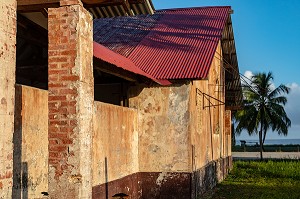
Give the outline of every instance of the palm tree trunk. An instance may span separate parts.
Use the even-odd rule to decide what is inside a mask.
[[[266,136],[267,131],[265,129],[264,134],[262,144],[263,151],[265,152],[264,144]]]
[[[259,135],[260,149],[260,159],[262,162],[263,158],[263,148],[262,135],[262,130],[259,131]]]
[[[263,122],[262,115],[264,114],[261,114],[261,118],[260,127],[259,135],[260,149],[260,159],[262,162],[263,158],[263,138],[262,140],[263,134],[262,136],[263,132],[262,133],[263,129]]]

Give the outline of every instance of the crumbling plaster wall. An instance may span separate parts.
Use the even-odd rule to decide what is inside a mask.
[[[48,192],[48,119],[48,93],[47,91],[25,86],[18,85],[16,88],[16,103],[15,122],[14,145],[14,149],[13,164],[14,172],[13,174],[14,178],[13,182],[14,186],[12,198],[42,198],[42,192]]]
[[[137,118],[137,111],[132,109],[99,102],[95,102],[94,107],[94,114],[93,121],[94,125],[93,140],[93,162],[92,166],[93,170],[93,186],[95,186],[112,181],[117,180],[128,175],[138,172],[138,141]]]
[[[154,87],[146,87],[142,85],[132,87],[129,91],[129,106],[138,110],[139,147],[139,172],[188,172],[190,168],[189,131],[190,119],[189,104],[190,98],[189,93],[191,89],[191,84],[183,82],[185,83],[174,85],[167,87],[156,86]]]
[[[13,142],[14,120],[15,87],[15,78],[16,56],[16,46],[15,48],[16,40],[16,0],[1,0],[0,3],[0,71],[0,152],[0,198],[10,198],[12,193],[12,189],[13,157]]]

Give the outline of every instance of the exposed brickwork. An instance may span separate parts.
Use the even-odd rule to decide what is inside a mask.
[[[49,33],[49,71],[49,95],[48,99],[49,113],[49,178],[49,192],[51,197],[56,198],[91,198],[91,144],[92,122],[93,98],[92,49],[92,19],[89,13],[80,5],[73,5],[53,9],[49,9],[48,21]]]
[[[12,194],[13,155],[13,142],[14,120],[15,77],[15,73],[16,51],[15,47],[16,41],[16,0],[4,0],[0,2],[0,72],[0,198],[11,198]]]

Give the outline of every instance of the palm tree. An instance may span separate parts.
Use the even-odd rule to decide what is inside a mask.
[[[248,130],[249,135],[259,134],[260,151],[260,155],[261,161],[263,158],[263,146],[267,132],[270,128],[271,129],[278,132],[278,134],[287,136],[288,132],[288,128],[291,126],[291,122],[286,113],[284,107],[287,101],[286,97],[280,94],[288,94],[290,89],[286,86],[281,84],[281,85],[274,89],[272,89],[272,84],[273,76],[271,72],[267,73],[258,73],[254,75],[251,79],[251,84],[243,88],[244,100],[244,106],[243,110],[237,111],[235,118],[237,122],[236,132],[239,133],[244,129]]]

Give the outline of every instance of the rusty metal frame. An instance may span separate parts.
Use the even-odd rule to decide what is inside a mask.
[[[202,105],[203,109],[211,107],[213,107],[225,105],[225,102],[224,102],[201,91],[200,89],[196,88],[196,99],[198,95],[202,95],[203,99],[202,101]],[[204,104],[204,98],[207,99],[210,105],[206,106]],[[217,104],[213,104],[210,99],[211,98],[216,101],[220,103]],[[196,101],[196,105],[198,105],[197,103],[197,99]]]

